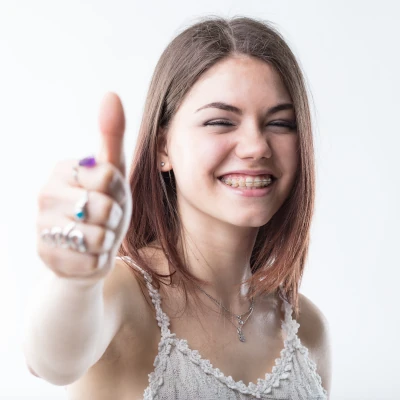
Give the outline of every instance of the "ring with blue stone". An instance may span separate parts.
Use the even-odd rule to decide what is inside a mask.
[[[85,189],[85,194],[83,198],[76,203],[75,210],[75,214],[74,216],[76,221],[85,221],[87,218],[87,205],[89,197],[89,191]]]

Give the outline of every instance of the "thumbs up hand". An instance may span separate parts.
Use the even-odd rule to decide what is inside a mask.
[[[54,169],[47,183],[41,190],[38,197],[37,238],[37,248],[39,256],[56,275],[74,280],[80,284],[92,284],[105,277],[112,269],[115,263],[115,257],[128,228],[132,210],[132,202],[129,185],[125,177],[125,161],[123,147],[125,120],[123,108],[119,97],[113,93],[106,93],[100,108],[99,121],[101,141],[100,152],[97,158],[89,157],[79,162],[75,160],[67,160],[59,162]]]

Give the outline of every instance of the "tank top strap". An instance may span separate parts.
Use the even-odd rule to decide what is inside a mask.
[[[284,313],[284,321],[282,321],[282,328],[285,333],[286,333],[286,340],[291,341],[295,340],[298,341],[298,337],[297,335],[300,324],[293,317],[293,308],[291,304],[287,301],[286,300],[282,300],[282,310]]]
[[[146,271],[140,267],[128,256],[116,257],[126,262],[130,266],[140,272],[143,276],[145,280],[149,295],[154,306],[156,313],[156,318],[158,322],[158,325],[161,329],[161,333],[162,337],[170,336],[172,335],[169,329],[170,322],[169,318],[162,309],[161,304],[161,296],[158,290],[153,286],[152,282],[152,278],[150,274]]]

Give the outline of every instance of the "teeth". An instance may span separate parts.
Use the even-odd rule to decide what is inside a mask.
[[[233,177],[229,176],[227,177],[223,177],[222,176],[221,181],[230,186],[235,187],[240,187],[245,188],[243,187],[253,188],[253,187],[257,188],[264,187],[268,186],[272,181],[271,177],[267,176],[268,177],[262,177],[258,176],[254,177],[246,176],[248,177]]]

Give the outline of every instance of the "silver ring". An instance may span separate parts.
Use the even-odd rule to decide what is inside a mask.
[[[87,247],[85,239],[83,234],[79,229],[74,229],[76,225],[76,222],[71,222],[63,230],[59,227],[53,227],[49,230],[50,229],[43,229],[41,233],[41,237],[44,242],[52,247],[56,247],[67,248],[83,253],[87,252]]]
[[[75,181],[78,185],[79,186],[81,186],[78,179],[78,174],[79,168],[78,166],[74,166],[73,169],[73,177]]]
[[[76,221],[85,221],[87,218],[87,205],[89,198],[89,190],[85,190],[84,198],[80,200],[76,203],[74,217]]]
[[[59,247],[64,248],[70,248],[69,237],[70,234],[73,229],[75,228],[76,224],[75,222],[70,222],[70,223],[66,225],[62,232],[62,237],[60,242],[59,243]]]
[[[62,239],[62,232],[61,228],[57,227],[54,227],[50,229],[43,229],[41,233],[41,237],[44,242],[48,245],[52,247],[55,247],[60,244],[60,243]]]
[[[67,235],[69,247],[81,253],[83,253],[87,252],[87,248],[84,237],[83,233],[79,230],[78,229],[74,229],[69,233],[68,237]]]

